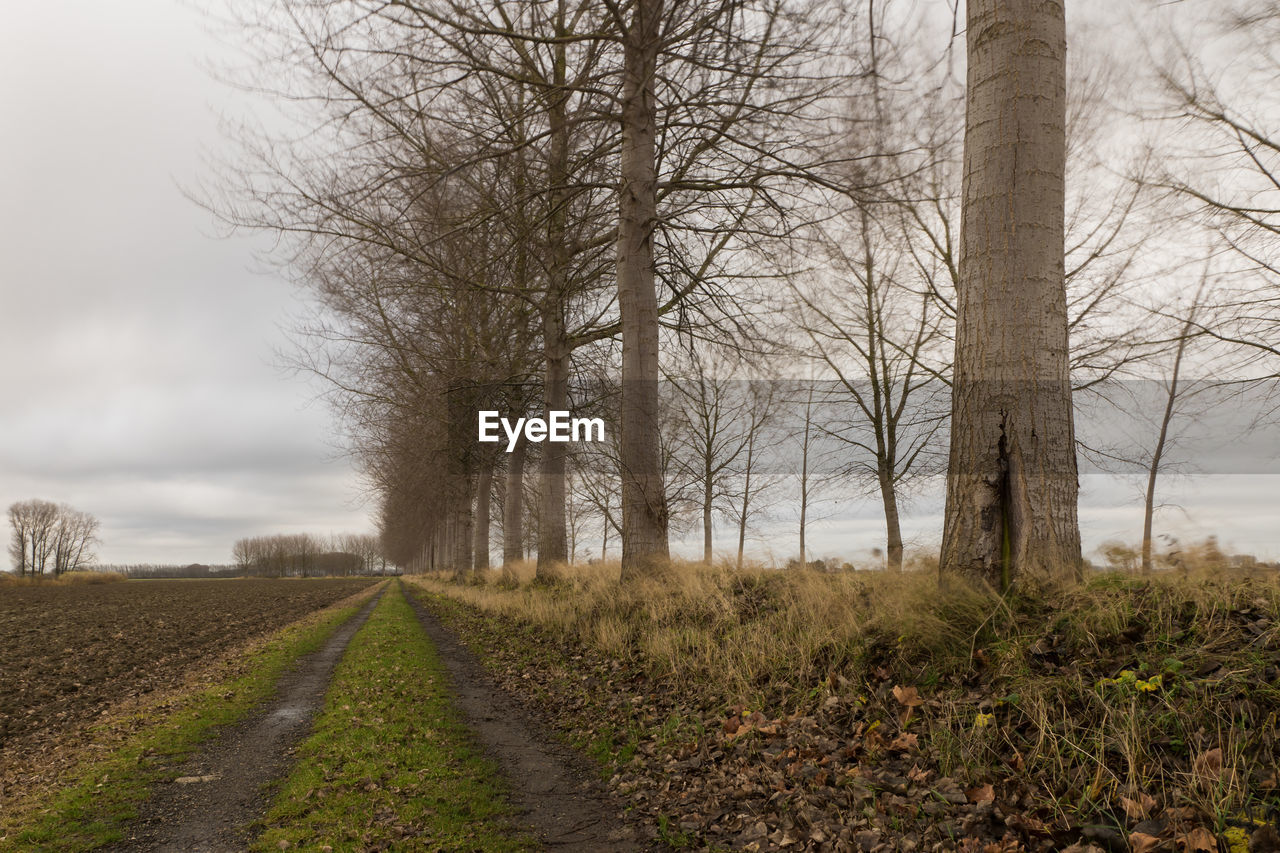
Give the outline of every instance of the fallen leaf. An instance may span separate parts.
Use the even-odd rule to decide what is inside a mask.
[[[1200,827],[1177,839],[1178,846],[1190,853],[1216,853],[1218,846],[1216,838],[1213,833],[1202,827]]]
[[[919,696],[917,688],[913,686],[895,686],[892,690],[895,699],[901,704],[909,708],[921,706],[924,700]]]
[[[993,786],[989,783],[981,786],[977,786],[969,789],[965,792],[970,802],[977,804],[981,804],[987,802],[993,802],[995,798]]]
[[[1147,853],[1156,849],[1160,846],[1161,842],[1159,838],[1144,833],[1136,832],[1129,835],[1129,841],[1132,853]]]
[[[1193,770],[1196,777],[1201,783],[1210,783],[1221,779],[1223,775],[1223,757],[1221,748],[1215,748],[1206,751],[1197,756],[1193,763]]]
[[[930,775],[930,772],[919,767],[919,765],[915,765],[907,772],[907,777],[910,781],[922,784],[926,783]]]
[[[1139,793],[1137,798],[1121,797],[1120,802],[1128,818],[1133,821],[1137,821],[1147,817],[1151,814],[1156,805],[1155,799],[1146,793]]]
[[[914,733],[902,732],[888,745],[891,750],[909,751],[916,749],[918,745],[918,735]]]

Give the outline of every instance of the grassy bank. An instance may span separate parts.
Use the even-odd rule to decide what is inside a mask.
[[[345,851],[378,849],[515,851],[533,849],[532,842],[514,829],[493,766],[481,756],[450,703],[445,671],[397,583],[389,590],[369,620],[352,641],[335,674],[313,734],[299,750],[299,760],[264,820],[267,828],[254,848],[260,850],[299,849]]]
[[[642,792],[654,818],[694,846],[713,842],[747,846],[749,826],[704,808],[682,818],[679,798],[663,799],[660,775],[645,768],[676,764],[685,769],[684,797],[714,796],[712,780],[747,778],[738,788],[757,798],[765,835],[798,827],[830,838],[820,815],[798,820],[804,809],[860,815],[867,832],[951,843],[985,834],[1030,848],[1063,847],[1081,838],[1150,836],[1192,849],[1201,829],[1238,846],[1277,800],[1277,714],[1280,710],[1280,585],[1275,577],[1095,575],[1087,583],[1021,589],[1006,597],[960,589],[941,590],[934,575],[711,570],[679,565],[663,578],[623,587],[609,566],[553,585],[453,584],[442,578],[417,579],[462,630],[484,638],[478,645],[496,668],[541,672],[532,690],[576,709],[563,719],[609,765],[622,792]],[[778,791],[787,791],[788,808],[775,808]],[[622,703],[607,698],[609,690],[630,693]]]
[[[270,697],[283,671],[300,657],[320,649],[335,630],[355,614],[372,589],[354,603],[332,607],[304,619],[257,646],[245,658],[229,661],[221,677],[197,690],[147,706],[90,733],[100,757],[80,763],[65,773],[45,795],[16,803],[0,821],[0,850],[53,851],[60,853],[90,849],[122,839],[123,824],[137,816],[153,785],[174,775],[174,768],[225,724],[237,722]]]

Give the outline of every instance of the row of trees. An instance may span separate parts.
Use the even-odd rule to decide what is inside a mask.
[[[170,564],[108,564],[95,566],[95,571],[119,574],[131,579],[202,579],[235,577],[241,572],[235,565],[214,565],[193,563],[184,565]]]
[[[612,534],[621,542],[624,579],[660,568],[673,522],[686,513],[701,521],[708,560],[717,508],[737,526],[739,555],[766,486],[782,472],[797,482],[801,550],[813,490],[834,478],[876,492],[885,512],[887,565],[902,565],[901,505],[912,483],[945,470],[948,483],[941,566],[1004,587],[1021,571],[1075,571],[1080,565],[1077,451],[1119,456],[1074,427],[1077,407],[1121,399],[1122,380],[1172,373],[1157,439],[1130,457],[1149,469],[1148,513],[1188,364],[1227,356],[1232,380],[1265,376],[1275,315],[1273,258],[1275,147],[1267,128],[1227,109],[1190,59],[1148,92],[1187,133],[1216,134],[1234,181],[1226,193],[1180,178],[1176,156],[1128,158],[1108,131],[1122,99],[1095,54],[1069,70],[1062,2],[970,0],[963,25],[891,0],[867,0],[848,6],[767,0],[417,0],[354,4],[338,0],[282,0],[250,22],[261,36],[258,87],[277,89],[299,135],[239,129],[251,141],[208,202],[230,224],[274,231],[288,251],[283,260],[319,301],[298,365],[328,378],[380,503],[383,549],[398,566],[488,567],[494,507],[498,509],[504,563],[536,548],[540,575],[570,558],[590,516],[606,552]],[[517,416],[563,410],[606,418],[611,441],[570,452],[563,444],[518,445],[512,454],[476,441],[477,410]],[[1280,10],[1240,17],[1225,7],[1217,30],[1245,42],[1276,28]],[[1192,299],[1183,273],[1191,234],[1201,256],[1229,256]],[[1263,36],[1252,47],[1258,74],[1273,81]],[[965,81],[956,78],[958,31],[965,40]]]
[[[378,537],[367,534],[347,534],[324,537],[308,534],[280,534],[239,539],[233,545],[232,556],[237,572],[248,576],[279,577],[343,576],[385,573],[386,567]]]
[[[37,499],[16,502],[8,508],[8,516],[11,528],[10,557],[13,569],[19,577],[51,575],[55,578],[65,572],[79,570],[90,566],[96,558],[92,550],[98,543],[99,521],[94,516],[65,505]]]

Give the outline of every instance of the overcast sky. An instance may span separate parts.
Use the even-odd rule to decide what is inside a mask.
[[[257,533],[370,529],[352,466],[335,451],[335,426],[315,387],[276,368],[275,350],[289,346],[284,333],[302,298],[292,285],[258,271],[251,239],[219,239],[208,215],[181,194],[202,177],[201,152],[224,147],[214,116],[244,108],[244,98],[211,79],[201,66],[219,50],[193,9],[175,0],[50,0],[7,6],[0,30],[0,446],[0,507],[32,496],[67,503],[101,518],[104,562],[229,562],[232,540]]]
[[[233,539],[265,532],[370,530],[357,475],[338,451],[335,425],[314,386],[277,368],[275,351],[290,346],[283,332],[303,298],[290,284],[259,271],[250,238],[218,239],[208,214],[187,200],[180,189],[206,178],[201,151],[227,152],[214,116],[247,110],[245,97],[214,81],[202,68],[223,56],[194,8],[177,0],[48,0],[9,6],[0,30],[0,395],[0,508],[32,496],[67,503],[101,518],[103,562],[228,562]],[[1166,510],[1162,523],[1185,540],[1217,532],[1230,547],[1280,557],[1273,516],[1278,477],[1236,473],[1170,483],[1165,497],[1183,508]],[[1087,549],[1111,537],[1135,541],[1140,526],[1139,491],[1128,484],[1085,477],[1081,516]],[[835,509],[810,532],[815,554],[865,555],[884,533],[874,500]],[[937,544],[941,502],[927,495],[910,506],[904,533],[919,545]],[[768,528],[778,558],[787,558],[793,524],[783,511]]]

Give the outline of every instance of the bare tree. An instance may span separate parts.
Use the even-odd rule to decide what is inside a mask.
[[[64,504],[59,505],[48,501],[33,499],[15,503],[9,507],[8,514],[11,527],[10,557],[19,576],[31,575],[42,576],[49,572],[55,577],[65,572],[80,570],[92,564],[96,558],[92,550],[98,539],[99,521],[93,516]]]
[[[682,422],[675,454],[678,465],[684,469],[685,479],[697,485],[697,497],[703,534],[703,562],[710,565],[713,557],[713,516],[724,511],[726,501],[731,499],[731,483],[740,459],[747,450],[753,432],[752,403],[749,381],[732,376],[732,362],[714,353],[695,348],[686,355],[687,366],[682,376],[669,376],[670,383],[675,392],[674,409]]]
[[[1070,380],[1064,252],[1064,219],[1066,31],[1062,1],[972,0],[966,8],[968,67],[962,231],[949,469],[941,564],[943,573],[959,573],[1004,590],[1018,574],[1035,571],[1078,573],[1082,564],[1077,513],[1078,487]]]
[[[679,0],[605,0],[620,37],[622,57],[619,109],[620,130],[616,282],[622,350],[620,415],[624,581],[658,571],[668,556],[668,529],[671,514],[662,477],[660,322],[672,310],[684,328],[706,336],[719,325],[741,324],[749,313],[744,300],[724,284],[749,278],[729,271],[731,250],[749,251],[765,234],[786,234],[787,202],[798,183],[810,176],[807,166],[814,147],[802,141],[807,134],[816,142],[818,127],[804,125],[805,111],[825,93],[810,63],[824,34],[815,9],[801,37],[791,25],[802,19],[774,0],[726,0],[708,5]],[[660,282],[670,291],[658,297]]]
[[[851,413],[828,430],[862,456],[848,473],[875,484],[885,512],[888,570],[901,570],[903,549],[900,521],[900,490],[913,478],[937,468],[932,442],[946,418],[938,401],[947,386],[939,377],[946,368],[936,349],[946,336],[947,320],[929,289],[903,280],[906,259],[891,248],[902,235],[882,232],[865,205],[852,214],[854,229],[839,232],[839,238],[822,241],[829,249],[828,273],[848,282],[839,290],[820,280],[812,290],[793,280],[801,329],[808,340],[807,353],[837,379],[831,394],[848,402]]]
[[[771,438],[776,434],[777,410],[777,382],[769,380],[751,380],[746,390],[748,398],[743,411],[745,435],[745,445],[738,458],[740,462],[732,466],[732,474],[737,478],[736,497],[730,509],[737,531],[737,545],[736,564],[740,569],[743,565],[748,527],[751,521],[763,515],[770,504],[769,496],[778,484],[777,472],[762,465],[762,457],[769,458]]]
[[[658,114],[655,83],[663,47],[663,0],[632,0],[629,10],[614,6],[614,15],[626,17],[621,26],[624,58],[621,103],[621,135],[617,271],[616,275],[621,322],[622,356],[620,427],[620,462],[622,478],[622,569],[624,577],[648,574],[668,558],[668,518],[659,444],[659,322],[653,235],[658,218],[657,144]]]
[[[1275,343],[1280,324],[1280,254],[1275,251],[1280,230],[1280,129],[1275,124],[1276,84],[1280,79],[1280,61],[1274,49],[1280,33],[1280,3],[1270,0],[1230,1],[1208,7],[1208,18],[1197,22],[1198,31],[1218,35],[1215,53],[1206,57],[1185,46],[1159,70],[1168,100],[1160,129],[1165,168],[1153,181],[1186,202],[1198,225],[1206,226],[1215,237],[1210,252],[1221,246],[1240,260],[1233,288],[1216,288],[1214,323],[1197,323],[1197,330],[1224,343],[1252,350],[1256,379],[1280,377],[1280,349]]]
[[[53,549],[55,577],[64,572],[80,570],[92,564],[97,559],[92,549],[98,541],[99,520],[88,513],[64,505],[59,508],[58,523],[54,532],[54,544]]]

